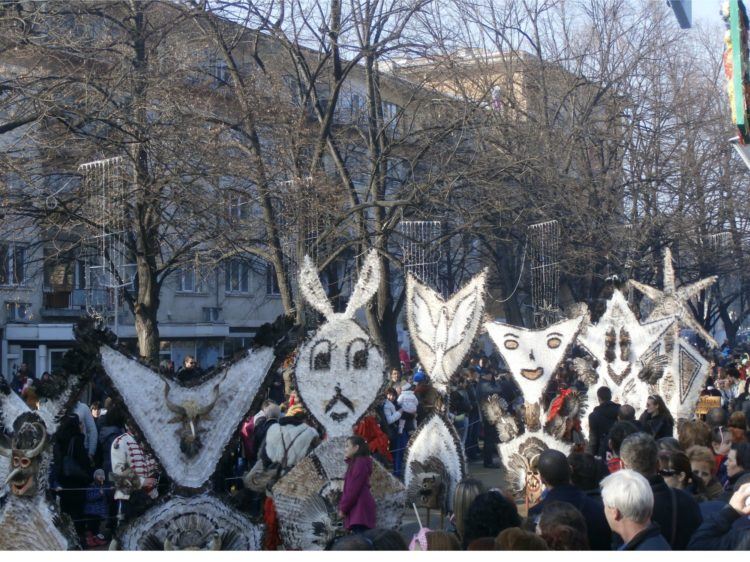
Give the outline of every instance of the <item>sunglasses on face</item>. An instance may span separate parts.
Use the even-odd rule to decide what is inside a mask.
[[[658,474],[663,477],[665,476],[669,477],[673,476],[677,474],[677,471],[669,469],[663,469],[658,471]]]

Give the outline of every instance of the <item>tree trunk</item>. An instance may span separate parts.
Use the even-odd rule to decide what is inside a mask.
[[[139,354],[145,359],[153,363],[158,363],[160,337],[157,318],[159,303],[159,297],[160,287],[146,260],[139,257],[137,261],[138,279],[138,294],[134,310],[135,318],[135,326],[138,342]]]

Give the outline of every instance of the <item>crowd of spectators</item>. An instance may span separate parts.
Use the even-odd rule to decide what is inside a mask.
[[[649,395],[643,414],[636,419],[634,406],[615,404],[607,387],[597,389],[598,404],[589,412],[589,441],[568,456],[550,449],[539,456],[538,471],[546,489],[541,501],[522,516],[508,490],[486,488],[477,480],[468,479],[457,484],[449,526],[440,530],[423,529],[409,547],[421,550],[513,550],[704,549],[749,548],[750,539],[750,460],[747,356],[735,357],[724,349],[711,366],[704,394],[721,397],[721,406],[709,411],[704,419],[674,420],[660,395]],[[86,548],[97,548],[107,543],[117,524],[143,511],[170,486],[154,459],[143,449],[126,421],[125,411],[101,377],[82,392],[72,412],[59,422],[50,474],[50,489],[58,495],[62,510],[71,516]],[[268,513],[268,489],[307,454],[324,437],[299,400],[294,387],[290,359],[272,379],[264,401],[241,425],[239,441],[217,473],[216,488],[232,495],[245,511],[261,516]],[[374,457],[403,479],[405,450],[417,426],[443,406],[443,398],[424,371],[403,352],[401,366],[390,370],[386,390],[355,429]],[[479,355],[468,360],[450,382],[448,417],[454,425],[468,461],[499,469],[497,431],[483,416],[481,403],[496,394],[522,424],[524,400],[519,388],[498,360]],[[373,550],[408,548],[402,537],[392,530],[372,529],[331,542],[330,548]],[[54,377],[46,372],[36,381],[23,364],[10,385],[34,409],[44,384],[54,384]],[[162,374],[188,386],[204,374],[193,357],[187,357],[179,370],[169,363],[160,365]],[[585,389],[565,367],[552,380],[543,398],[545,409],[563,388]],[[266,549],[279,546],[278,533],[266,533]],[[272,529],[277,522],[265,521]]]

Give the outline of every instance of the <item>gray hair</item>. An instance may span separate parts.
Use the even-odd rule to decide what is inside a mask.
[[[628,436],[624,439],[620,448],[620,457],[627,468],[634,470],[645,476],[651,476],[656,474],[658,469],[658,450],[656,442],[652,436],[643,432],[639,432]]]
[[[654,497],[649,483],[646,478],[634,470],[622,469],[606,477],[601,483],[601,495],[604,506],[619,510],[623,518],[641,524],[646,523],[651,517],[653,511]]]
[[[267,418],[272,419],[278,419],[280,416],[280,406],[272,402],[273,403],[268,404],[264,410]]]

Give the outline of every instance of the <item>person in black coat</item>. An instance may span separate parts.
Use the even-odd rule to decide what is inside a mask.
[[[57,489],[60,499],[60,509],[70,516],[80,537],[84,536],[86,525],[84,518],[84,508],[86,496],[86,490],[92,479],[93,472],[88,453],[84,445],[84,436],[81,430],[78,416],[72,414],[64,417],[57,432],[53,452],[52,478],[57,485]],[[71,470],[65,471],[65,456],[70,458],[80,469],[80,474],[73,474]]]
[[[639,432],[626,437],[621,445],[620,456],[624,468],[635,470],[648,480],[654,497],[654,503],[652,520],[659,525],[661,531],[673,550],[685,550],[693,534],[703,521],[698,503],[690,494],[682,490],[670,488],[658,472],[658,451],[656,442],[653,437],[643,432]]]
[[[540,454],[538,465],[540,476],[548,488],[548,492],[541,502],[529,510],[529,517],[537,522],[545,506],[552,501],[564,502],[572,505],[581,512],[587,524],[588,538],[589,544],[592,550],[609,550],[611,545],[611,532],[604,513],[604,506],[571,484],[571,469],[566,456],[560,451],[552,449],[547,449]]]
[[[750,483],[745,483],[731,497],[729,504],[704,522],[694,534],[688,546],[689,550],[750,550],[750,530],[745,526],[738,526],[734,523],[743,517],[750,516]]]
[[[185,385],[189,386],[193,384],[204,374],[202,369],[200,368],[196,359],[193,356],[189,355],[184,358],[183,365],[176,373],[176,377],[179,383]]]
[[[641,416],[639,420],[644,428],[651,433],[656,441],[664,437],[673,437],[674,425],[674,421],[672,416],[662,398],[657,395],[652,395],[647,398],[646,410]]]
[[[597,389],[597,396],[599,403],[593,410],[589,416],[589,452],[595,456],[602,458],[606,457],[608,441],[608,435],[611,428],[618,420],[620,406],[612,401],[612,395],[611,390],[607,387],[603,386]]]
[[[470,406],[470,410],[468,414],[468,428],[465,446],[465,452],[468,461],[475,461],[480,458],[480,454],[478,442],[480,423],[481,419],[479,407],[479,402],[477,394],[477,383],[475,380],[475,373],[469,369],[464,369],[463,373],[464,385]]]
[[[479,376],[479,384],[477,388],[477,392],[480,404],[486,402],[488,398],[494,394],[497,394],[510,405],[513,400],[513,385],[502,376],[499,381],[490,371],[482,371]],[[484,416],[482,422],[482,430],[484,434],[484,443],[482,453],[485,468],[500,468],[500,463],[498,457],[497,445],[500,441],[500,437],[497,433],[497,427]]]

